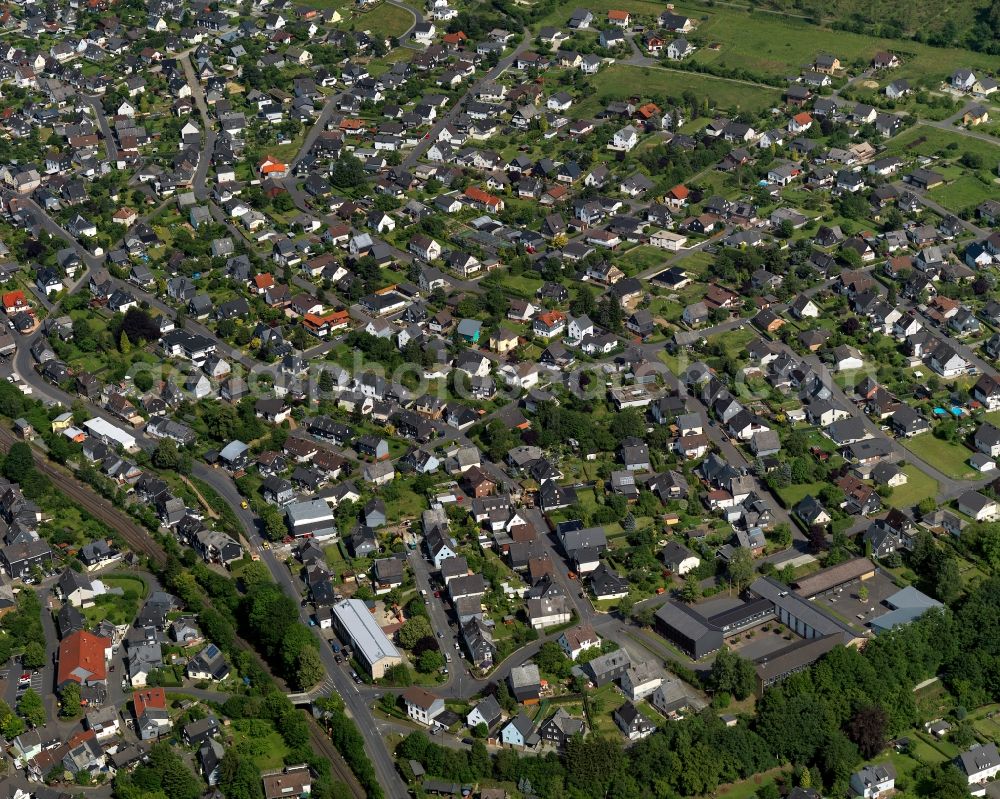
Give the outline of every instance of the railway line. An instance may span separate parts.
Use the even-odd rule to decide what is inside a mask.
[[[70,470],[53,463],[33,446],[31,451],[37,469],[51,479],[63,493],[89,514],[117,532],[133,551],[147,555],[157,565],[164,566],[168,556],[162,546],[154,540],[144,528],[71,474]],[[311,714],[307,713],[310,741],[315,751],[326,759],[330,764],[333,777],[346,785],[356,799],[366,799],[366,793],[345,761],[328,736]],[[238,643],[253,656],[261,667],[274,679],[276,684],[287,689],[282,680],[273,674],[269,666],[249,643],[237,635]],[[13,444],[21,441],[7,428],[0,424],[0,443],[5,453]]]

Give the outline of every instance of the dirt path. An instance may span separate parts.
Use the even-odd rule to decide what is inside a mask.
[[[204,497],[197,488],[186,476],[180,475],[180,478],[196,496],[200,504],[203,506],[210,518],[219,519],[219,514],[212,508]]]

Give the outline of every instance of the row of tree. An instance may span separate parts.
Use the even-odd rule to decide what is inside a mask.
[[[861,762],[882,752],[888,741],[921,721],[913,696],[914,684],[938,674],[962,706],[976,707],[1000,697],[1000,578],[993,577],[975,587],[951,609],[931,612],[913,623],[868,641],[864,649],[837,647],[810,668],[767,690],[756,705],[756,715],[728,728],[711,710],[666,726],[628,750],[595,734],[573,741],[561,756],[522,758],[507,750],[486,761],[473,749],[456,752],[434,744],[417,732],[401,742],[396,755],[420,762],[430,774],[459,781],[492,778],[529,786],[540,797],[636,799],[710,794],[724,783],[742,780],[783,763],[794,763],[799,785],[825,785],[831,795],[846,793],[849,777]],[[743,697],[753,688],[752,666],[735,655],[723,653],[707,679],[712,689]],[[925,769],[919,776],[922,795],[948,797],[968,794],[953,793],[954,768]]]

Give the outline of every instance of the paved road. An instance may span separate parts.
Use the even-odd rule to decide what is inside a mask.
[[[190,60],[189,51],[178,57],[185,73],[186,80],[192,92],[192,97],[201,117],[203,144],[193,182],[193,190],[197,199],[203,202],[209,195],[207,183],[207,174],[217,135],[208,110],[203,88],[197,78]]]
[[[89,95],[84,95],[82,99],[93,109],[95,118],[104,138],[108,159],[113,164],[117,163],[118,155],[118,150],[114,135],[108,121],[100,97]]]
[[[437,139],[443,129],[454,121],[461,112],[466,97],[474,96],[477,91],[484,85],[495,80],[514,63],[517,57],[530,49],[530,38],[526,33],[525,40],[526,44],[513,53],[501,59],[497,65],[471,85],[465,94],[443,115],[436,120],[430,131],[404,159],[401,165],[410,170]]]
[[[991,231],[985,229],[968,220],[958,217],[951,211],[942,206],[929,196],[927,191],[917,188],[910,184],[900,180],[892,183],[897,189],[909,191],[918,196],[925,205],[943,218],[952,217],[958,218],[963,227],[980,239],[984,239],[990,235]],[[995,143],[1000,147],[1000,139]]]

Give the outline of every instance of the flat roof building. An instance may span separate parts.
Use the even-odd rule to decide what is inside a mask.
[[[835,634],[818,638],[798,641],[771,656],[758,660],[755,667],[758,681],[758,693],[791,675],[807,668],[837,645],[843,644],[843,639]]]
[[[864,581],[875,575],[876,569],[875,565],[870,559],[863,557],[858,557],[809,575],[793,583],[792,586],[798,594],[807,599],[812,599],[819,595],[858,581]]]
[[[724,637],[722,631],[700,615],[693,609],[679,602],[668,600],[655,614],[657,627],[661,634],[693,658],[698,659],[722,648]]]
[[[839,635],[841,643],[850,644],[862,637],[857,631],[798,594],[790,591],[783,583],[767,577],[761,577],[754,581],[747,590],[750,596],[769,600],[774,604],[776,619],[798,635],[807,639],[821,638],[832,635]]]
[[[135,437],[100,417],[96,417],[83,422],[89,435],[111,446],[119,446],[127,452],[136,452],[137,448]]]
[[[345,599],[332,607],[334,626],[338,635],[353,648],[359,662],[367,668],[373,679],[381,679],[388,668],[402,663],[402,658],[396,648],[378,625],[365,603],[356,599]]]
[[[295,537],[310,536],[318,538],[326,538],[336,535],[335,515],[327,502],[321,499],[291,503],[285,508],[286,518],[290,533]]]

